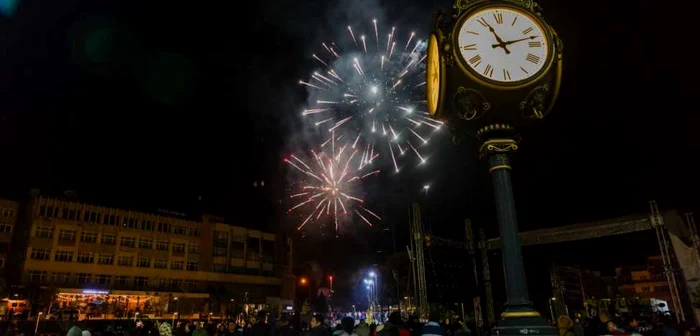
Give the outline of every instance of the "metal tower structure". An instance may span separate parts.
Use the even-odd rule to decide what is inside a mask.
[[[685,321],[685,317],[682,306],[678,289],[675,272],[675,268],[673,266],[673,260],[670,253],[666,230],[663,218],[658,209],[657,202],[653,200],[649,202],[651,211],[650,216],[651,224],[655,231],[660,249],[664,267],[664,272],[666,275],[669,286],[670,292],[675,314],[677,321]]]
[[[483,333],[483,320],[481,304],[481,297],[479,294],[479,290],[480,284],[478,276],[476,252],[475,239],[471,220],[465,218],[465,235],[468,252],[471,258],[473,277],[474,275],[474,283],[472,284],[477,290],[473,298],[474,315],[476,324],[476,335],[481,336]]]
[[[488,247],[486,238],[484,230],[480,228],[479,233],[479,248],[481,251],[481,255],[483,271],[482,274],[484,286],[484,293],[486,297],[486,320],[489,328],[492,327],[495,322],[494,304],[493,299],[492,288],[490,274],[490,267],[488,257]]]
[[[686,221],[687,225],[689,229],[692,241],[696,251],[696,261],[700,264],[700,236],[699,236],[693,213],[689,212],[690,213],[685,213]]]
[[[424,244],[424,235],[421,217],[420,207],[418,203],[414,203],[412,209],[412,217],[410,225],[411,229],[411,242],[412,248],[408,249],[413,253],[412,259],[416,278],[417,310],[421,319],[425,319],[428,317],[429,307],[427,297],[427,287],[425,273]]]

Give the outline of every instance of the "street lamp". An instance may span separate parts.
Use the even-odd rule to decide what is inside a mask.
[[[455,139],[476,138],[480,157],[487,161],[492,178],[497,214],[507,297],[504,311],[493,333],[501,336],[529,334],[556,335],[557,331],[535,310],[529,298],[520,242],[510,174],[511,169],[509,155],[517,150],[520,137],[516,127],[538,121],[551,111],[560,89],[562,70],[562,43],[553,28],[544,21],[540,6],[532,0],[512,0],[490,1],[455,0],[453,15],[438,14],[434,28],[428,41],[426,61],[426,97],[428,111],[433,118],[447,120]]]

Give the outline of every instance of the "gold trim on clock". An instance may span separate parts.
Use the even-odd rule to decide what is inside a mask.
[[[444,99],[446,80],[444,65],[444,58],[441,52],[441,47],[444,37],[440,29],[437,29],[431,33],[428,42],[428,49],[426,61],[426,96],[428,111],[432,117],[440,117],[442,113],[440,111]],[[437,69],[433,69],[433,58],[437,57]],[[436,84],[435,82],[434,77],[436,74],[438,78]]]

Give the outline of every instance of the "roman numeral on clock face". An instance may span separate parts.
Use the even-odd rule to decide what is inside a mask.
[[[469,63],[473,65],[474,66],[479,65],[477,64],[481,61],[481,57],[480,55],[476,55],[469,59]]]
[[[465,50],[476,50],[476,44],[471,44],[463,46],[462,45],[462,49]]]
[[[540,41],[537,41],[533,42],[528,42],[529,47],[532,48],[538,48],[542,46],[542,43]]]
[[[510,80],[511,78],[509,71],[507,69],[503,69],[503,79],[506,80]]]
[[[525,35],[526,35],[533,31],[534,29],[531,27],[529,27],[521,32]]]
[[[488,63],[483,72],[484,75],[488,77],[492,77],[493,73],[493,67],[489,64]]]
[[[540,57],[532,54],[528,53],[526,57],[526,60],[532,63],[533,63],[537,64],[540,60]]]
[[[497,24],[503,24],[503,14],[499,12],[495,12],[493,15],[495,20]]]

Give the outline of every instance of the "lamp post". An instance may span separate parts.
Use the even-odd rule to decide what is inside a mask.
[[[511,181],[510,155],[518,149],[520,136],[516,127],[529,125],[543,118],[551,111],[560,89],[562,70],[562,44],[552,27],[545,23],[540,7],[534,0],[455,0],[453,15],[437,15],[433,32],[428,41],[426,76],[426,87],[428,111],[433,118],[446,120],[457,140],[473,139],[479,150],[479,157],[486,162],[492,179],[499,230],[507,298],[502,318],[493,332],[499,336],[528,334],[557,335],[557,330],[551,327],[534,308],[529,298],[524,268]]]

